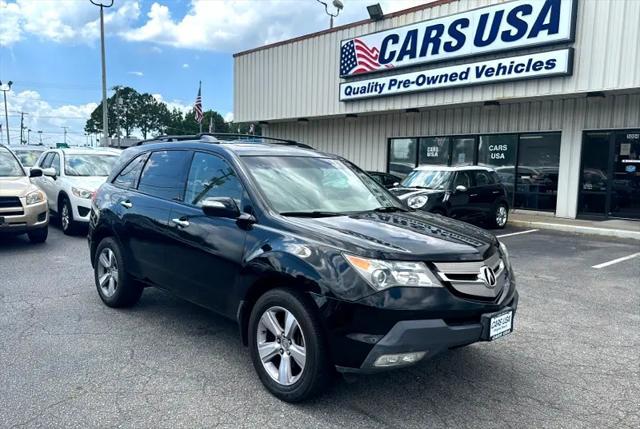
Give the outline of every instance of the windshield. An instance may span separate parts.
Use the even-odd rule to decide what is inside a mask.
[[[436,170],[414,170],[402,181],[400,186],[404,187],[421,188],[440,190],[444,190],[447,186],[452,175],[452,171]]]
[[[118,156],[111,155],[91,154],[66,154],[65,161],[65,172],[67,176],[109,176],[112,167],[118,158]]]
[[[305,213],[322,215],[343,214],[381,209],[402,209],[402,205],[381,186],[363,172],[352,168],[341,160],[311,157],[300,157],[252,156],[243,158],[261,191],[272,207],[281,214],[292,215]]]
[[[4,148],[0,148],[0,177],[13,177],[24,176],[25,174],[20,164],[10,151]]]
[[[21,163],[25,167],[33,167],[39,158],[43,151],[37,150],[15,150],[14,152],[17,157]]]

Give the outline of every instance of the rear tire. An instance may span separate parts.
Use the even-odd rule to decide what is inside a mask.
[[[253,307],[248,326],[250,355],[255,369],[260,379],[269,392],[285,402],[298,402],[306,400],[322,392],[327,386],[327,382],[333,378],[329,363],[329,353],[324,334],[313,303],[308,297],[299,292],[289,289],[273,289],[261,296]],[[273,333],[278,330],[279,336]]]
[[[142,285],[134,280],[127,272],[125,263],[120,249],[115,239],[111,237],[107,237],[100,242],[95,252],[94,269],[94,277],[97,290],[100,297],[107,306],[116,308],[133,306],[138,302],[143,291]]]
[[[490,218],[489,221],[490,226],[495,229],[503,229],[506,225],[508,221],[508,208],[506,204],[501,202],[496,205]]]
[[[75,222],[73,216],[73,212],[71,204],[67,197],[62,197],[59,210],[59,214],[62,230],[65,235],[72,235],[76,234],[77,230],[77,222]]]
[[[27,234],[29,239],[31,243],[37,244],[44,243],[46,240],[48,236],[48,227],[46,226],[42,228],[30,231]]]

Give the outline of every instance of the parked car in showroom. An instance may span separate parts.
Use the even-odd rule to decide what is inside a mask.
[[[377,182],[383,186],[388,189],[392,188],[403,180],[399,177],[389,173],[373,171],[366,172]]]
[[[489,168],[478,166],[450,167],[428,166],[420,166],[415,169],[396,187],[389,190],[411,208],[446,216],[476,224],[487,224],[492,228],[504,228],[508,220],[509,208],[507,191],[495,171]]]
[[[34,166],[43,152],[47,150],[47,148],[43,146],[33,145],[21,145],[17,146],[11,146],[10,149],[16,156],[28,174],[30,168]]]
[[[42,243],[46,241],[48,234],[48,209],[46,195],[29,181],[29,177],[34,178],[41,174],[41,171],[33,171],[27,174],[17,158],[7,147],[0,145],[0,234],[27,234],[32,243]]]
[[[107,179],[112,167],[118,158],[113,152],[79,148],[63,148],[45,151],[40,157],[37,163],[32,169],[43,172],[31,181],[44,192],[47,198],[50,210],[59,216],[62,229],[65,234],[75,234],[81,224],[88,224],[92,197],[97,188]]]
[[[101,186],[93,200],[88,238],[97,291],[104,304],[113,308],[135,305],[147,285],[157,287],[237,321],[241,339],[247,347],[259,378],[270,392],[285,401],[301,401],[324,390],[333,371],[369,373],[407,366],[452,348],[499,338],[511,332],[519,298],[507,250],[491,233],[468,224],[407,208],[381,185],[351,163],[335,156],[285,144],[229,142],[202,136],[189,141],[145,144],[125,151],[105,184]]]

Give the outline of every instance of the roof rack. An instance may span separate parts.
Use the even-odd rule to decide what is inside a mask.
[[[193,135],[162,135],[154,138],[141,141],[136,144],[139,145],[162,142],[173,142],[198,140],[207,142],[220,144],[231,143],[263,143],[287,145],[310,149],[314,149],[310,146],[293,140],[282,139],[257,135],[236,133],[201,133]]]

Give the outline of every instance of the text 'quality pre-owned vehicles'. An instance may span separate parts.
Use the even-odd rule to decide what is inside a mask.
[[[0,145],[0,233],[19,234],[28,234],[29,240],[34,243],[42,243],[46,241],[48,234],[48,208],[45,195],[35,186],[30,183],[29,178],[41,175],[41,171],[32,171],[27,174],[17,158],[7,147]]]
[[[125,150],[106,183],[100,187],[93,201],[89,232],[89,244],[97,291],[106,305],[114,307],[135,305],[145,286],[156,286],[236,320],[259,377],[269,391],[285,401],[300,401],[322,390],[333,370],[367,373],[410,365],[451,348],[496,339],[511,332],[518,301],[514,276],[505,247],[491,234],[474,226],[404,207],[400,201],[353,164],[338,157],[298,147],[288,142],[246,143],[201,134],[186,141],[147,144]]]
[[[74,234],[80,224],[88,224],[92,196],[100,185],[104,183],[118,157],[113,151],[81,148],[69,148],[65,149],[55,149],[44,152],[31,170],[43,172],[32,182],[46,194],[50,210],[58,215],[64,234]]]
[[[507,190],[494,170],[479,166],[452,167],[420,166],[412,171],[397,187],[391,188],[390,192],[406,203],[409,207],[458,219],[476,224],[486,224],[493,228],[504,228],[507,223],[509,210]]]

